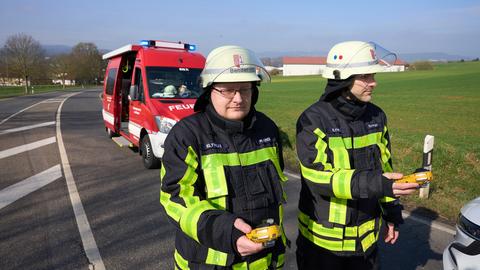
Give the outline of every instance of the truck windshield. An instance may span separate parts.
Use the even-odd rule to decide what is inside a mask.
[[[151,98],[196,98],[201,94],[202,90],[199,83],[199,76],[202,70],[195,68],[184,68],[162,67],[146,67],[146,69],[148,84],[149,94]]]

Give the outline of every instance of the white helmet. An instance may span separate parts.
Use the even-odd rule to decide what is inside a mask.
[[[381,72],[385,72],[387,67],[393,65],[397,58],[395,54],[386,50],[377,44],[371,42],[351,41],[335,44],[328,53],[326,67],[323,72],[322,77],[329,79],[343,80],[353,75],[368,74]]]
[[[207,57],[205,67],[201,74],[202,83],[202,87],[205,88],[210,85],[217,82],[249,82],[270,81],[270,77],[263,64],[252,51],[238,46],[222,46],[213,50]]]

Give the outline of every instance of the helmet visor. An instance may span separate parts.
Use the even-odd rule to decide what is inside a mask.
[[[374,49],[375,58],[378,59],[378,64],[387,68],[393,66],[395,63],[397,59],[397,55],[394,53],[386,49],[374,42],[369,42],[369,43]]]

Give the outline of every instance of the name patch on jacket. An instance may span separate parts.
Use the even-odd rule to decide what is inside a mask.
[[[272,138],[268,137],[263,138],[259,139],[257,141],[258,144],[267,144],[272,142]]]
[[[211,142],[213,143],[207,143],[203,145],[203,149],[205,150],[216,149],[222,149],[225,147],[221,144],[219,143],[215,143]]]
[[[332,133],[336,134],[341,133],[341,129],[337,127],[332,127],[331,130]]]
[[[367,123],[367,128],[370,129],[374,129],[379,127],[379,124],[377,123]]]

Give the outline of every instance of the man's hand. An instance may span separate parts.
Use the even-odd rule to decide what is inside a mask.
[[[399,231],[395,230],[395,227],[393,223],[387,223],[387,230],[385,236],[385,243],[389,243],[393,245],[395,243],[399,236]]]
[[[259,243],[254,243],[254,242],[250,240],[244,235],[239,238],[238,239],[236,243],[237,247],[237,251],[239,252],[241,256],[246,256],[254,254],[262,250],[263,249],[263,245]],[[251,226],[246,223],[241,219],[237,218],[234,223],[235,228],[236,228],[246,234],[250,232],[252,230]]]
[[[394,195],[397,197],[413,194],[419,188],[419,184],[417,183],[393,183],[392,187]],[[404,174],[398,173],[385,173],[382,175],[391,180],[397,180],[402,178]]]

